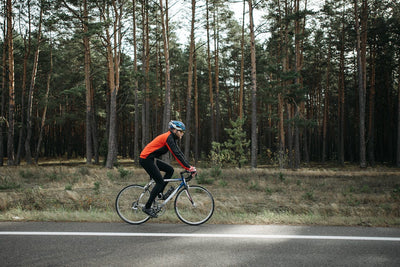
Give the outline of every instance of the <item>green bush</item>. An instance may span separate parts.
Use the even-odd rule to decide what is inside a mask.
[[[254,182],[252,181],[250,185],[248,187],[249,190],[256,191],[260,191],[261,189],[261,188],[258,182]]]
[[[131,173],[130,171],[125,169],[122,167],[118,167],[118,171],[120,175],[121,180],[122,179],[126,179]]]
[[[95,191],[95,194],[99,194],[100,187],[100,183],[101,182],[98,181],[94,182],[94,186],[93,190]]]
[[[107,171],[106,175],[107,177],[110,181],[114,181],[115,179],[114,175],[112,171]]]
[[[209,178],[207,174],[205,173],[200,173],[202,174],[198,174],[195,179],[196,179],[197,183],[200,184],[212,184],[214,183],[214,179],[213,178]]]
[[[28,169],[24,170],[20,170],[19,172],[19,175],[23,178],[31,180],[34,179],[38,179],[40,178],[40,174],[39,176],[38,172],[33,172],[32,170]]]
[[[310,191],[306,192],[303,196],[304,199],[306,200],[315,201],[315,196],[313,191]]]
[[[8,181],[10,180],[6,178],[5,179],[1,179],[0,184],[0,190],[19,189],[18,188],[22,187],[21,186],[21,185],[12,181]]]
[[[221,176],[222,172],[221,168],[217,166],[213,166],[215,167],[211,168],[210,173],[211,177],[217,178],[217,177]]]
[[[62,174],[54,172],[46,174],[46,176],[44,177],[46,177],[51,181],[58,181],[62,180],[63,176]]]
[[[88,169],[85,165],[84,167],[80,167],[78,170],[80,174],[84,176],[85,175],[90,175],[89,167]]]
[[[230,121],[233,128],[224,128],[230,138],[222,144],[217,142],[212,142],[212,149],[210,153],[210,159],[215,166],[221,166],[225,163],[230,164],[236,164],[240,169],[242,165],[248,161],[249,155],[249,149],[250,141],[246,139],[246,133],[243,129],[243,125],[245,120],[244,118],[239,118],[235,121]]]
[[[278,179],[282,182],[286,181],[285,180],[285,178],[283,174],[283,173],[280,172],[278,175]]]
[[[219,184],[221,187],[225,187],[229,184],[224,180],[219,180]]]

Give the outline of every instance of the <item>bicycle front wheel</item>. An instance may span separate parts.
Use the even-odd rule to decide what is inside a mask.
[[[198,185],[194,185],[179,191],[175,199],[174,208],[177,215],[180,220],[185,223],[191,225],[199,225],[204,223],[210,219],[214,211],[214,201],[213,197],[209,191],[203,187]]]
[[[151,193],[147,190],[144,190],[144,187],[139,185],[129,185],[121,190],[117,196],[115,204],[116,210],[120,218],[126,222],[130,224],[140,224],[146,222],[150,217],[142,211],[142,207],[144,207]]]

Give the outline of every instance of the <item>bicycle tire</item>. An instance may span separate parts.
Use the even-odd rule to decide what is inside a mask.
[[[149,190],[144,190],[144,186],[134,184],[127,186],[121,190],[118,194],[116,198],[115,205],[117,213],[122,220],[130,224],[141,224],[149,220],[151,216],[149,216],[142,211],[142,208],[146,203],[150,195]]]
[[[214,200],[212,195],[206,188],[197,185],[193,185],[183,189],[179,191],[175,199],[174,205],[174,209],[177,216],[181,221],[187,224],[192,225],[198,225],[202,224],[206,222],[210,219],[213,214],[214,210]],[[190,197],[192,200],[191,202]]]

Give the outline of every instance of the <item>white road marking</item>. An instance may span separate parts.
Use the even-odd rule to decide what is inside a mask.
[[[184,233],[133,233],[111,232],[45,232],[15,231],[0,231],[0,236],[86,236],[109,237],[169,237],[214,238],[224,238],[247,239],[303,239],[326,240],[340,240],[363,241],[389,241],[400,242],[400,237],[392,237],[346,236],[330,236],[308,235],[267,235],[259,234],[261,235],[251,234],[206,234]]]

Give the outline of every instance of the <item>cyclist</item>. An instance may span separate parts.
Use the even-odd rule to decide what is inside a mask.
[[[190,165],[181,151],[176,142],[176,140],[180,139],[184,136],[185,126],[183,122],[173,120],[169,122],[169,131],[166,132],[158,136],[149,143],[143,150],[140,155],[139,163],[156,183],[145,206],[141,210],[152,217],[157,217],[156,211],[150,207],[158,194],[162,193],[167,183],[163,179],[170,179],[174,172],[173,167],[167,163],[159,159],[160,156],[170,151],[179,164],[194,175],[196,172],[196,168]],[[163,199],[166,199],[173,190],[173,188],[163,196],[161,195]],[[165,172],[164,178],[161,174],[160,171]]]

